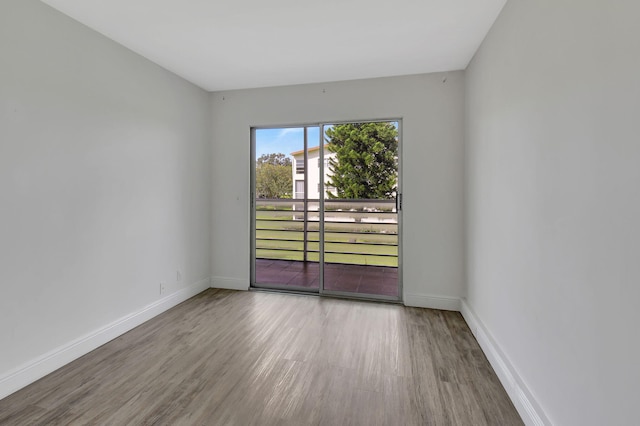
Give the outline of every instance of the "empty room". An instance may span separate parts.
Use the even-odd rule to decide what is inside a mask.
[[[636,407],[640,401],[640,242],[640,26],[640,3],[626,0],[428,0],[313,2],[300,1],[0,0],[0,425],[450,425],[623,426],[640,424]]]

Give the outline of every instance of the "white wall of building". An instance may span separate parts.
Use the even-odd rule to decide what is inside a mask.
[[[542,422],[566,426],[638,424],[638,403],[640,399],[640,310],[637,305],[640,298],[640,147],[638,125],[640,114],[640,3],[631,1],[510,0],[467,70],[466,137],[467,141],[468,307],[482,342],[489,343],[489,356],[500,355],[504,364],[496,370],[506,378],[506,387],[519,402],[529,399],[529,408],[539,413]]]
[[[320,156],[320,149],[308,149],[307,158],[307,163],[308,199],[319,199],[321,195],[319,190],[321,181],[325,183],[325,191],[322,195],[324,196],[327,190],[331,188],[326,184],[329,180],[330,172],[327,162],[329,158],[335,157],[335,154],[330,152],[324,148],[324,161],[325,165],[323,170],[321,179]],[[293,193],[293,198],[301,199],[304,198],[304,192],[300,193],[296,193],[296,186],[298,181],[304,182],[305,174],[297,171],[296,161],[304,161],[304,153],[291,155],[292,163]]]
[[[181,299],[210,285],[210,109],[209,94],[36,0],[3,0],[0,4],[0,280],[0,398],[107,341]],[[159,282],[166,282],[166,293],[160,296]]]
[[[319,84],[213,93],[211,97],[213,140],[212,163],[213,172],[212,183],[212,266],[214,286],[245,289],[249,287],[250,243],[250,127],[255,126],[269,127],[355,120],[402,118],[402,172],[404,199],[403,226],[403,265],[404,299],[406,304],[457,309],[464,290],[464,155],[463,144],[464,72],[445,73]]]

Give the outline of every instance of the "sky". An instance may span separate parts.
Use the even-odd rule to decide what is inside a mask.
[[[293,152],[304,149],[304,127],[297,127],[295,128],[283,128],[261,129],[256,129],[256,159],[264,154],[275,153],[282,153],[288,156]],[[316,147],[319,143],[319,135],[320,129],[317,125],[316,127],[307,127],[308,131],[308,148]],[[392,122],[397,128],[398,122]],[[331,127],[331,125],[325,125],[325,129]]]
[[[282,153],[288,156],[293,152],[304,149],[304,127],[298,128],[290,128],[256,129],[256,158],[259,158],[261,155],[271,153]],[[308,127],[308,148],[318,146],[319,142],[319,127]]]

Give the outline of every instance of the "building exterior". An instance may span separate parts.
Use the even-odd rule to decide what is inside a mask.
[[[308,182],[308,198],[312,200],[320,198],[320,183],[328,181],[331,174],[328,166],[329,158],[334,158],[335,154],[328,151],[326,143],[324,146],[324,169],[321,181],[320,176],[320,151],[319,146],[308,148],[307,153],[307,163],[306,168],[308,169],[306,174]],[[304,158],[304,150],[300,150],[291,153],[292,159],[292,173],[293,189],[292,193],[294,199],[304,199],[304,194],[305,165]],[[325,191],[335,191],[330,187],[325,187]]]

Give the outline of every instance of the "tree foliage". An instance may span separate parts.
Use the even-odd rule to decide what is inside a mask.
[[[256,198],[291,198],[292,190],[292,164],[290,158],[281,153],[271,153],[261,155],[256,162]]]
[[[335,158],[329,158],[329,165],[330,177],[326,185],[335,188],[334,193],[327,191],[327,198],[366,199],[390,199],[394,197],[397,188],[398,154],[398,130],[394,124],[385,122],[339,124],[326,130],[326,139],[328,152],[335,153]]]
[[[284,166],[291,167],[291,159],[283,153],[267,153],[269,154],[264,154],[259,157],[256,162],[258,166],[265,164],[270,164],[280,166]]]

